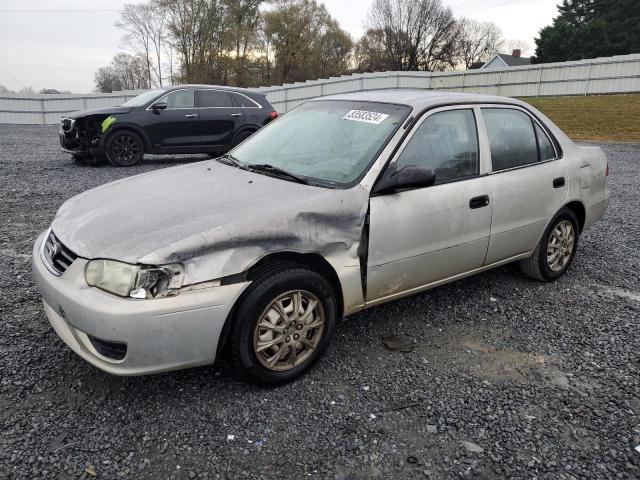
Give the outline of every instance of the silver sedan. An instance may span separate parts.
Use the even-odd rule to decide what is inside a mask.
[[[114,182],[73,197],[59,209],[50,228],[35,241],[32,266],[50,323],[66,344],[85,360],[108,372],[120,375],[137,375],[210,364],[224,351],[245,378],[265,386],[294,380],[311,367],[327,347],[340,317],[517,260],[526,274],[537,281],[554,281],[566,272],[574,258],[580,234],[600,218],[609,203],[607,159],[599,148],[578,146],[541,113],[523,102],[501,97],[421,91],[378,91],[319,98],[294,109],[218,159],[171,168]]]

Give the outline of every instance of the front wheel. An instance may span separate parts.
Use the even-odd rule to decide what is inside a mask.
[[[521,269],[528,276],[537,280],[547,282],[554,281],[563,275],[572,263],[578,245],[579,233],[579,227],[576,215],[569,208],[562,208],[550,223],[538,244],[532,256],[520,262]]]
[[[231,361],[237,371],[254,383],[265,386],[274,386],[292,381],[306,372],[319,358],[328,346],[336,325],[337,305],[333,289],[325,278],[317,273],[300,266],[283,266],[274,271],[271,267],[256,278],[240,303],[234,316],[228,343]]]
[[[123,130],[114,133],[107,139],[105,147],[107,159],[115,166],[120,166],[127,167],[132,166],[140,162],[144,154],[144,146],[140,137],[131,131]]]

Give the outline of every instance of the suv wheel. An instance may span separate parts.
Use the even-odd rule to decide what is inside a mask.
[[[238,145],[255,133],[255,132],[250,130],[246,130],[241,132],[237,135],[234,145]]]
[[[563,275],[572,263],[578,245],[579,233],[578,221],[572,210],[563,207],[554,218],[543,235],[532,256],[519,262],[521,268],[526,275],[537,280],[547,282],[554,281]]]
[[[116,132],[109,137],[106,142],[105,149],[108,160],[115,166],[121,166],[126,167],[135,165],[141,160],[144,154],[144,146],[140,137],[132,131],[122,130]]]
[[[317,273],[297,265],[282,265],[275,270],[270,267],[255,279],[237,309],[230,332],[228,346],[232,364],[238,372],[252,382],[265,386],[273,386],[289,382],[301,376],[318,360],[328,346],[336,324],[337,305],[333,289],[327,280]]]

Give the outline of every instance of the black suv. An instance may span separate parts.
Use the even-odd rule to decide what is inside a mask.
[[[215,86],[197,85],[183,85],[174,87],[148,91],[116,107],[76,112],[61,118],[59,136],[63,151],[71,154],[79,164],[88,158],[98,159],[104,156],[115,166],[130,166],[139,162],[144,154],[207,153],[214,155],[227,151],[278,116],[263,94],[246,90]]]

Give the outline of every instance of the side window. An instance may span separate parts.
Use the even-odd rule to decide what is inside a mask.
[[[258,104],[247,97],[243,95],[233,92],[230,93],[233,98],[234,105],[241,108],[259,108]]]
[[[557,155],[552,143],[548,136],[538,124],[535,124],[535,128],[538,141],[540,156],[540,160],[542,161],[554,159]]]
[[[198,94],[199,96],[199,107],[232,107],[231,96],[226,92],[213,90],[199,90]]]
[[[397,161],[397,169],[410,165],[420,166],[431,169],[435,172],[436,178],[435,183],[439,184],[479,174],[479,152],[477,130],[474,113],[469,109],[462,109],[436,113],[427,118],[418,128],[402,152]]]
[[[178,90],[170,93],[164,97],[164,100],[167,104],[167,109],[184,108],[194,108],[194,90],[187,89],[185,90]]]
[[[533,121],[527,114],[518,110],[495,108],[482,109],[489,139],[492,162],[492,170],[497,171],[530,164],[538,162],[538,150]]]

